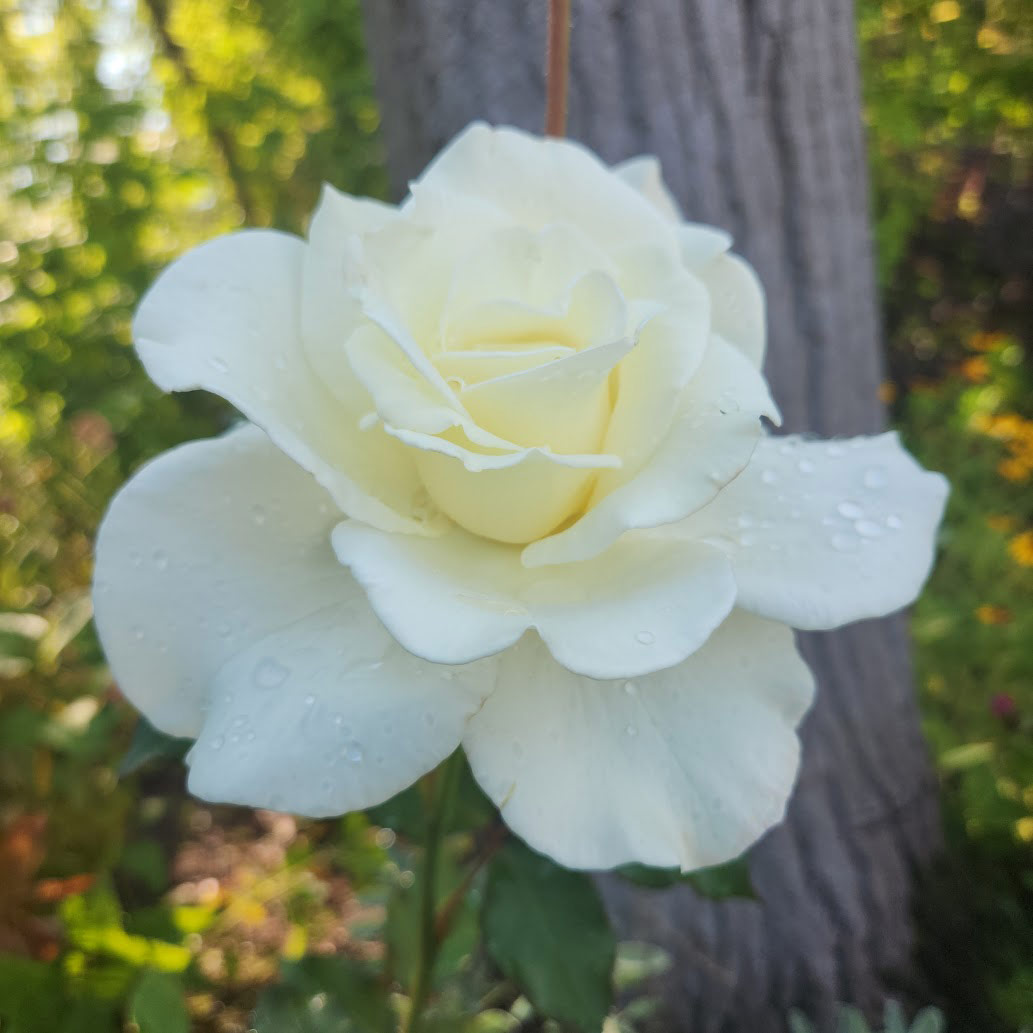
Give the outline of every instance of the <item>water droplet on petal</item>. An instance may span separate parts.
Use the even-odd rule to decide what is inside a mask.
[[[880,536],[882,532],[881,526],[873,521],[862,519],[855,522],[854,527],[857,533],[865,538],[872,538]]]
[[[304,698],[304,702],[306,706],[312,706],[316,703],[316,698],[314,695],[310,694]]]
[[[167,555],[164,551],[159,549],[154,552],[152,557],[155,567],[159,570],[165,570],[168,566],[169,561]]]
[[[638,733],[637,727],[632,724],[628,724],[625,729],[625,733],[630,737],[635,737]]]
[[[144,639],[145,635],[143,628],[139,626],[135,626],[132,630],[132,635],[136,641],[141,641]]]
[[[224,744],[224,737],[219,736],[212,740],[211,747],[212,750],[217,751],[221,749]]]
[[[229,366],[225,359],[219,356],[209,356],[208,361],[210,366],[220,373],[227,373],[229,369]]]
[[[623,687],[625,692],[628,696],[632,696],[636,695],[637,691],[637,687],[633,681],[626,681]]]
[[[348,762],[354,764],[359,764],[363,761],[364,753],[360,744],[356,742],[352,742],[347,745],[344,752],[345,757]]]
[[[260,689],[273,689],[285,682],[290,670],[272,657],[266,657],[257,664],[254,673],[254,682]]]
[[[860,518],[863,514],[863,509],[856,503],[849,501],[842,501],[837,506],[837,511],[843,518],[854,520]]]
[[[871,467],[866,470],[863,475],[863,483],[866,488],[873,489],[877,489],[885,487],[888,481],[887,475],[885,469],[881,467]]]
[[[265,524],[267,517],[265,509],[259,505],[254,505],[251,509],[252,520],[256,526],[261,526]]]
[[[831,442],[826,448],[826,454],[830,457],[836,458],[844,454],[844,449],[839,445]]]
[[[749,547],[756,543],[756,535],[749,533],[743,533],[738,538],[738,542],[741,547]]]
[[[890,514],[892,515],[887,516],[885,520],[886,526],[891,529],[898,529],[903,525],[901,520],[898,516]]]
[[[652,645],[655,641],[655,636],[652,632],[646,631],[639,631],[635,637],[637,642],[643,645]]]
[[[776,483],[778,479],[777,473],[770,469],[765,469],[761,474],[761,481],[766,485],[772,485]]]
[[[812,473],[814,470],[814,463],[806,459],[801,459],[797,464],[797,468],[801,473],[808,474]]]

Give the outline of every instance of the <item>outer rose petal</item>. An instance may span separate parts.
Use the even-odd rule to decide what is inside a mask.
[[[936,532],[949,489],[943,476],[923,470],[902,447],[895,432],[874,437],[830,442],[809,442],[796,437],[763,439],[747,468],[706,507],[667,530],[681,538],[703,539],[726,550],[733,560],[739,589],[738,606],[802,629],[823,629],[891,612],[913,601],[928,575],[934,557]]]
[[[721,254],[696,272],[711,293],[712,330],[741,349],[758,369],[762,367],[766,345],[766,306],[762,286],[752,267],[737,254]]]
[[[438,663],[457,664],[494,654],[514,644],[528,628],[536,628],[555,659],[565,667],[593,678],[633,677],[677,664],[698,648],[731,610],[736,590],[728,565],[719,552],[699,543],[687,549],[672,548],[672,542],[630,536],[593,561],[552,568],[545,572],[523,568],[518,548],[486,541],[458,530],[435,540],[387,534],[356,522],[347,522],[334,529],[333,544],[338,556],[367,589],[371,605],[398,640],[412,653]]]
[[[349,514],[389,530],[423,531],[421,523],[412,517],[411,498],[415,487],[411,463],[403,449],[370,446],[357,427],[363,411],[347,412],[310,368],[299,339],[301,279],[305,243],[286,234],[264,230],[244,231],[217,238],[183,255],[162,273],[140,303],[133,326],[137,349],[150,377],[166,391],[204,388],[224,397],[265,430],[280,448],[311,472]]]
[[[477,780],[499,807],[508,825],[533,847],[571,868],[601,869],[629,862],[694,869],[733,859],[781,818],[797,772],[799,748],[794,729],[813,698],[813,678],[795,650],[790,629],[736,611],[697,652],[679,666],[629,682],[597,682],[572,674],[555,663],[537,637],[528,636],[500,658],[498,687],[469,723],[463,743]]]
[[[330,528],[341,518],[326,492],[254,427],[246,425],[221,438],[184,445],[146,465],[117,495],[99,532],[94,593],[97,628],[121,691],[158,727],[172,734],[202,737],[191,757],[191,789],[208,798],[322,814],[368,806],[394,793],[447,756],[458,743],[463,723],[493,684],[490,667],[472,665],[459,672],[418,661],[400,647],[371,612],[362,590],[336,560],[329,545]]]
[[[457,136],[435,159],[412,188],[417,201],[422,190],[445,190],[484,199],[506,210],[517,223],[533,229],[556,223],[572,224],[603,245],[611,246],[650,238],[676,249],[678,240],[668,220],[634,189],[619,179],[593,153],[573,141],[538,137],[515,129],[474,123]]]
[[[528,567],[575,562],[600,554],[627,530],[673,523],[710,501],[746,464],[762,433],[759,415],[778,416],[763,379],[734,347],[715,336],[682,397],[681,407],[668,434],[641,468],[622,482],[623,471],[601,473],[595,495],[584,515],[567,529],[531,544],[523,551],[523,561]]]

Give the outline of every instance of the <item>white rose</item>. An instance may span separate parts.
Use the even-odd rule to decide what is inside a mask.
[[[571,867],[600,868],[631,861],[693,869],[733,858],[781,817],[799,765],[796,726],[812,700],[812,678],[795,650],[790,627],[825,628],[891,611],[913,600],[927,574],[947,487],[941,476],[923,472],[890,435],[832,443],[766,437],[760,417],[778,418],[760,369],[764,346],[763,296],[755,276],[721,231],[683,222],[651,158],[609,169],[579,145],[475,124],[444,150],[398,208],[326,190],[306,241],[274,231],[236,232],[179,258],[142,301],[134,328],[140,359],[164,390],[210,389],[234,403],[250,422],[220,438],[181,446],[144,467],[115,498],[98,538],[95,596],[99,632],[119,685],[159,729],[198,739],[189,756],[191,789],[199,796],[320,816],[366,807],[394,795],[463,744],[476,777],[513,829],[535,847]]]

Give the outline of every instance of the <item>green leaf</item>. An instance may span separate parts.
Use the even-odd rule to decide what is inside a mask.
[[[908,1033],[908,1028],[903,1010],[899,1004],[894,1001],[887,1001],[884,1006],[884,1033]]]
[[[728,863],[687,873],[685,879],[701,896],[713,900],[719,900],[732,898],[749,899],[758,899],[752,883],[748,865],[744,858],[739,858]]]
[[[155,761],[181,760],[192,744],[191,740],[169,736],[156,730],[145,718],[139,717],[129,748],[118,766],[118,776],[124,777],[137,771],[145,765]]]
[[[494,859],[490,870],[482,921],[486,948],[504,974],[522,989],[540,1013],[589,1033],[598,1033],[613,1001],[612,975],[616,952],[614,937],[601,901],[590,876],[562,868],[513,840]]]
[[[135,988],[130,1002],[129,1011],[131,1019],[139,1028],[141,1033],[189,1033],[190,1024],[184,996],[182,980],[170,974],[151,970],[143,973]]]
[[[129,1002],[129,1017],[139,1028],[141,1033],[189,1033],[190,1023],[185,1001],[182,980],[177,976],[154,970],[148,970],[143,973],[137,983]]]
[[[634,941],[626,941],[619,944],[617,950],[617,958],[614,971],[614,981],[618,990],[622,991],[647,980],[663,974],[671,967],[672,958],[665,950],[652,944]]]
[[[734,898],[749,899],[758,899],[752,883],[747,862],[741,857],[725,864],[683,873],[676,869],[654,868],[639,864],[623,865],[616,870],[621,877],[637,885],[654,889],[663,889],[679,884],[689,884],[700,896],[714,900]]]
[[[790,1033],[815,1033],[813,1025],[810,1022],[802,1013],[795,1009],[789,1013],[789,1021]]]
[[[854,1007],[844,1007],[841,1011],[839,1015],[838,1033],[871,1033],[870,1029],[862,1013]]]
[[[308,957],[299,962],[282,966],[280,984],[262,992],[252,1018],[252,1026],[259,1033],[392,1033],[395,1027],[395,1018],[387,996],[387,990],[372,969],[351,959],[339,957]]]
[[[911,1027],[911,1033],[943,1033],[946,1027],[946,1023],[943,1014],[937,1008],[929,1007],[922,1010],[915,1018]]]

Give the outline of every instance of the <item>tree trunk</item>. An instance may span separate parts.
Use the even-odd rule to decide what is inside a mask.
[[[789,429],[845,436],[880,430],[886,419],[877,394],[882,372],[851,0],[574,0],[570,132],[612,162],[643,152],[656,153],[687,217],[728,228],[767,286],[770,344],[766,371]],[[913,876],[940,842],[936,790],[918,725],[904,619],[897,617],[800,639],[820,684],[818,702],[803,726],[804,764],[788,820],[752,851],[754,881],[763,902],[702,902],[685,889],[649,893],[604,879],[607,901],[624,935],[660,943],[673,953],[676,965],[659,987],[665,1010],[655,1029],[691,1033],[783,1033],[788,1008],[798,1006],[827,1028],[838,1001],[877,1011],[886,995],[907,996],[911,966],[911,897]],[[400,189],[457,130],[476,117],[538,130],[543,120],[544,0],[364,0],[368,39],[384,115],[384,133],[392,179]]]

